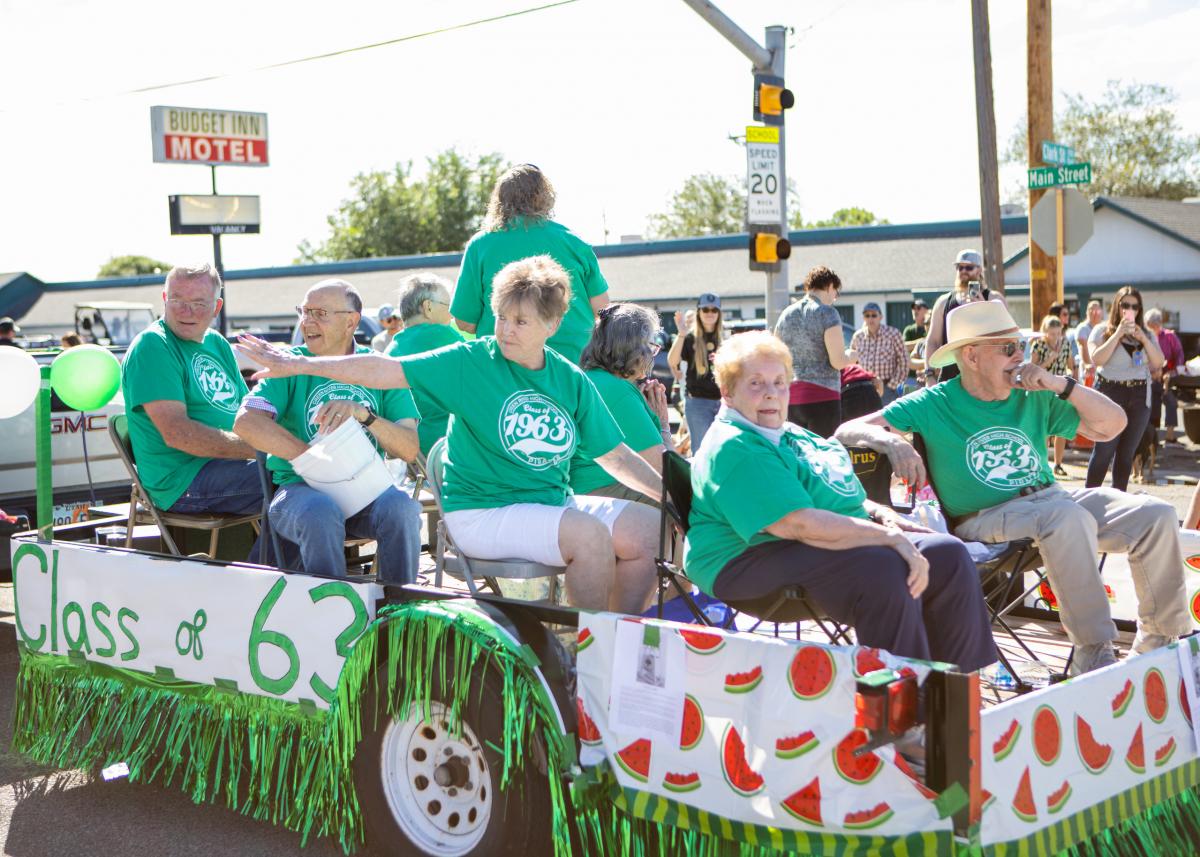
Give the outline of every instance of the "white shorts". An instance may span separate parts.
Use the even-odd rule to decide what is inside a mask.
[[[533,561],[552,566],[566,565],[559,546],[559,524],[566,509],[579,510],[599,519],[611,533],[618,517],[630,501],[621,499],[586,495],[571,495],[563,506],[528,503],[519,503],[501,507],[452,511],[445,515],[446,524],[455,543],[467,556],[480,559],[512,559]]]

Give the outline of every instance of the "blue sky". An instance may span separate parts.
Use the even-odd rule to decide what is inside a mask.
[[[218,2],[199,7],[140,0],[0,0],[0,195],[0,271],[26,270],[46,280],[88,279],[110,254],[140,253],[175,262],[209,259],[209,239],[168,235],[167,195],[209,192],[208,168],[151,163],[149,106],[159,104],[267,112],[271,131],[271,167],[218,169],[219,190],[262,196],[263,234],[223,240],[226,268],[288,264],[302,238],[319,242],[354,173],[411,160],[419,171],[427,156],[452,145],[468,153],[493,152],[543,166],[559,190],[558,218],[595,244],[646,231],[646,221],[692,173],[744,174],[744,151],[728,139],[750,123],[750,64],[680,0],[585,0],[484,25],[330,59],[255,73],[255,67],[417,33],[540,5],[537,0],[450,0],[395,3],[315,0]],[[770,23],[790,26],[787,81],[798,101],[788,116],[788,167],[807,219],[825,217],[840,206],[861,205],[897,223],[979,216],[970,9],[967,0],[723,0],[718,5],[757,40]],[[1188,132],[1200,132],[1200,66],[1194,60],[1200,5],[1180,0],[1059,0],[1054,5],[1055,90],[1096,96],[1110,79],[1169,84],[1179,93],[1178,116]],[[993,0],[991,10],[996,119],[1002,147],[1025,108],[1025,3]],[[132,89],[212,75],[215,81],[135,94]]]

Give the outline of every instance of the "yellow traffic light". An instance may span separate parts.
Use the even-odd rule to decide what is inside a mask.
[[[763,83],[759,89],[759,108],[762,114],[769,116],[780,116],[784,110],[792,107],[794,103],[794,97],[791,91],[781,86],[777,86]]]
[[[756,232],[751,234],[750,241],[751,263],[762,265],[777,265],[781,260],[790,258],[790,242],[785,238],[779,235],[767,232]]]

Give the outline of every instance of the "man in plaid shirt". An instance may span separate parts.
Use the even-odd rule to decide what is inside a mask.
[[[864,326],[854,333],[850,347],[858,352],[860,365],[880,379],[884,388],[882,396],[885,405],[897,398],[908,372],[908,356],[900,331],[882,322],[882,312],[878,303],[868,301],[863,310]]]

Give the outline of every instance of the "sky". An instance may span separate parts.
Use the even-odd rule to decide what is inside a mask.
[[[745,178],[745,152],[734,140],[751,121],[751,64],[681,0],[583,0],[326,59],[255,71],[264,66],[419,34],[537,7],[553,0],[338,0],[213,0],[201,7],[155,0],[0,0],[0,208],[0,271],[26,271],[45,281],[88,279],[112,255],[143,254],[175,264],[211,260],[211,238],[169,235],[168,195],[211,192],[208,167],[152,163],[149,107],[163,105],[263,112],[268,114],[271,164],[267,168],[223,167],[216,171],[219,192],[261,196],[262,233],[222,239],[226,269],[290,264],[302,239],[319,244],[355,173],[411,162],[419,175],[427,157],[452,146],[471,155],[496,151],[514,162],[538,163],[559,191],[556,218],[596,245],[647,232],[646,222],[692,174],[708,172]],[[806,220],[820,219],[843,207],[862,206],[895,224],[979,217],[970,2],[957,0],[717,0],[717,6],[761,44],[767,25],[789,26],[786,79],[797,100],[787,115],[786,160]],[[1194,61],[1200,6],[1195,0],[1059,0],[1053,4],[1054,90],[1095,98],[1110,79],[1170,85],[1178,94],[1177,115],[1186,132],[1200,134],[1200,64]],[[1001,150],[1025,113],[1025,2],[992,0],[990,14],[995,116]],[[1001,172],[1002,188],[1021,181],[1019,166]],[[211,76],[214,80],[141,92],[134,90]]]

